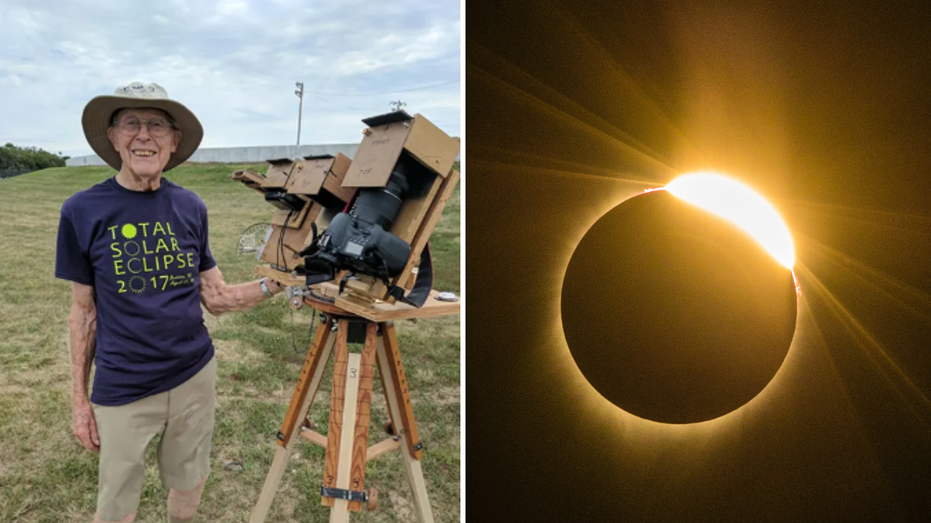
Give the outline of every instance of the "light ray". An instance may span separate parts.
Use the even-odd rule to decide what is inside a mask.
[[[634,98],[641,102],[650,113],[649,118],[653,121],[662,123],[670,133],[675,135],[679,141],[687,146],[692,154],[698,156],[699,148],[687,135],[660,107],[660,106],[634,78],[621,63],[617,61],[603,44],[585,29],[582,23],[563,6],[561,6],[560,20],[568,26],[579,43],[584,42],[589,48],[583,53],[589,61],[593,62],[600,59],[599,67],[613,71],[617,81],[618,91],[623,85],[625,98]]]
[[[827,347],[823,331],[815,315],[811,313],[810,306],[806,304],[810,301],[805,298],[805,306],[800,308],[800,329],[797,328],[795,340],[805,339],[805,349],[810,355],[815,352],[823,354],[829,363],[830,375],[825,377],[838,391],[847,405],[853,407],[854,403],[851,395],[850,388],[843,379],[835,361]],[[859,443],[864,452],[869,458],[873,468],[877,470],[881,469],[876,451],[867,439],[863,439]],[[851,432],[855,434],[862,434],[867,423],[859,411],[853,408],[844,409],[850,413],[851,420],[860,430]],[[809,270],[800,259],[797,263],[806,274],[810,274]],[[793,340],[793,346],[797,343]]]
[[[612,176],[548,168],[519,164],[514,164],[507,162],[493,162],[482,160],[470,160],[473,167],[480,165],[517,170],[532,170],[534,175],[561,176],[572,178],[584,179],[614,182],[621,184],[631,183],[649,187],[655,187],[660,184],[654,181],[648,181],[626,178],[619,178],[616,174]]]
[[[657,152],[628,133],[581,106],[575,101],[513,65],[499,56],[489,52],[489,56],[494,58],[510,75],[507,79],[473,65],[469,65],[469,75],[477,82],[487,82],[503,93],[511,95],[540,113],[559,121],[560,125],[577,129],[596,139],[608,139],[626,151],[635,152],[644,160],[653,165],[658,165],[669,171],[674,169]],[[477,51],[485,51],[479,44],[475,44]]]
[[[816,250],[821,251],[822,255],[835,263],[838,269],[842,270],[857,278],[861,283],[869,286],[889,299],[894,301],[912,314],[920,318],[926,323],[931,323],[931,295],[888,274],[849,257],[843,253],[803,234],[795,235],[803,242],[809,244]],[[920,304],[910,303],[901,297],[902,294]],[[885,287],[881,283],[894,289],[898,294],[892,292]]]
[[[655,186],[662,185],[669,178],[657,179],[659,178],[649,179],[619,178],[618,169],[601,167],[579,162],[553,158],[527,153],[517,150],[488,146],[475,146],[470,151],[478,157],[480,151],[482,158],[469,160],[475,164],[481,164],[509,168],[526,168],[538,170],[547,173],[569,173],[600,178]],[[501,160],[489,160],[485,158],[497,158]]]
[[[881,372],[892,386],[898,389],[903,397],[912,400],[907,402],[914,412],[925,425],[931,427],[931,401],[897,363],[886,352],[879,343],[867,330],[843,305],[814,274],[802,265],[800,269],[805,279],[814,285],[810,286],[823,297],[831,310],[853,337],[861,341],[857,345],[870,350],[865,351],[868,357]]]
[[[780,201],[788,205],[806,208],[813,213],[830,216],[838,216],[839,212],[862,214],[867,216],[863,218],[847,215],[842,216],[847,219],[857,219],[860,223],[876,224],[882,217],[882,223],[887,226],[889,220],[909,220],[923,223],[919,224],[920,230],[926,230],[931,222],[931,217],[914,213],[905,213],[893,211],[858,207],[796,199],[784,199]],[[903,228],[908,231],[912,228]]]

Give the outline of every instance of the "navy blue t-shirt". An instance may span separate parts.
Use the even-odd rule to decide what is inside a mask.
[[[207,207],[196,194],[163,179],[157,191],[138,192],[125,189],[112,178],[71,196],[62,206],[57,246],[55,277],[93,286],[97,308],[96,369],[91,402],[101,405],[120,405],[176,387],[194,375],[210,361],[214,354],[213,344],[204,325],[200,299],[200,273],[216,266],[208,245]]]

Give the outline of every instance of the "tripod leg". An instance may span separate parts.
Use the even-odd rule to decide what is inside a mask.
[[[354,491],[363,491],[368,445],[368,437],[371,414],[372,393],[374,384],[378,330],[377,325],[369,321],[366,325],[366,335],[364,347],[361,353],[360,370],[360,379],[357,408],[356,412],[349,488]],[[350,510],[357,512],[362,509],[362,501],[353,501],[349,503]]]
[[[396,434],[401,438],[401,454],[406,476],[412,490],[416,512],[421,523],[433,523],[433,518],[420,461],[422,454],[415,424],[409,392],[394,328],[393,323],[380,323],[384,335],[378,339],[377,360],[384,387],[389,414]]]
[[[272,466],[268,474],[258,501],[250,516],[250,523],[263,523],[276,493],[299,434],[303,418],[310,409],[319,386],[322,375],[336,338],[330,335],[329,325],[323,321],[318,327],[303,367],[284,421],[279,431],[278,442]]]
[[[383,384],[389,397],[392,395],[399,400],[397,416],[389,411],[394,426],[398,434],[406,435],[408,453],[416,460],[422,459],[422,453],[413,411],[408,384],[393,323],[392,322],[381,323],[383,334],[381,340],[383,341],[382,352],[385,359],[383,364],[380,358],[379,363],[383,378],[388,373],[391,377],[391,387],[387,386],[389,382],[383,379]]]
[[[348,490],[350,485],[350,467],[354,434],[350,429],[355,424],[361,369],[361,354],[348,353],[348,321],[340,319],[337,337],[337,350],[334,370],[333,387],[325,468],[324,487]],[[349,501],[345,499],[338,499],[323,496],[322,505],[331,506],[330,523],[347,523],[349,519]]]
[[[323,487],[330,488],[337,488],[336,480],[338,474],[339,458],[342,439],[343,415],[343,405],[345,401],[347,375],[349,359],[348,346],[348,321],[340,319],[338,326],[336,340],[337,338],[334,360],[330,409],[323,483]],[[323,506],[334,507],[334,499],[323,496],[321,501]]]

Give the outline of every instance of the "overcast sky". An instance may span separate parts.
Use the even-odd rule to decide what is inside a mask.
[[[295,144],[299,99],[294,93],[296,80],[305,82],[301,144],[361,142],[362,118],[391,111],[390,101],[401,99],[411,114],[420,112],[452,136],[460,136],[460,0],[323,1],[283,0],[166,0],[158,2],[115,2],[111,0],[4,0],[0,6],[0,145],[7,142],[72,155],[91,154],[79,123],[84,106],[93,96],[112,93],[116,87],[134,81],[157,82],[198,116],[206,131],[201,147]]]

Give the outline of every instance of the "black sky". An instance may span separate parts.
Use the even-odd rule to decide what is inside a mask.
[[[632,2],[473,2],[466,5],[467,220],[466,469],[467,519],[478,521],[926,521],[931,520],[931,131],[931,15],[922,3]],[[570,358],[560,323],[560,290],[568,259],[588,228],[623,199],[698,168],[733,174],[761,192],[780,210],[794,236],[802,295],[795,340],[779,373],[758,397],[733,413],[705,423],[672,426],[642,420],[615,408],[591,390]]]

